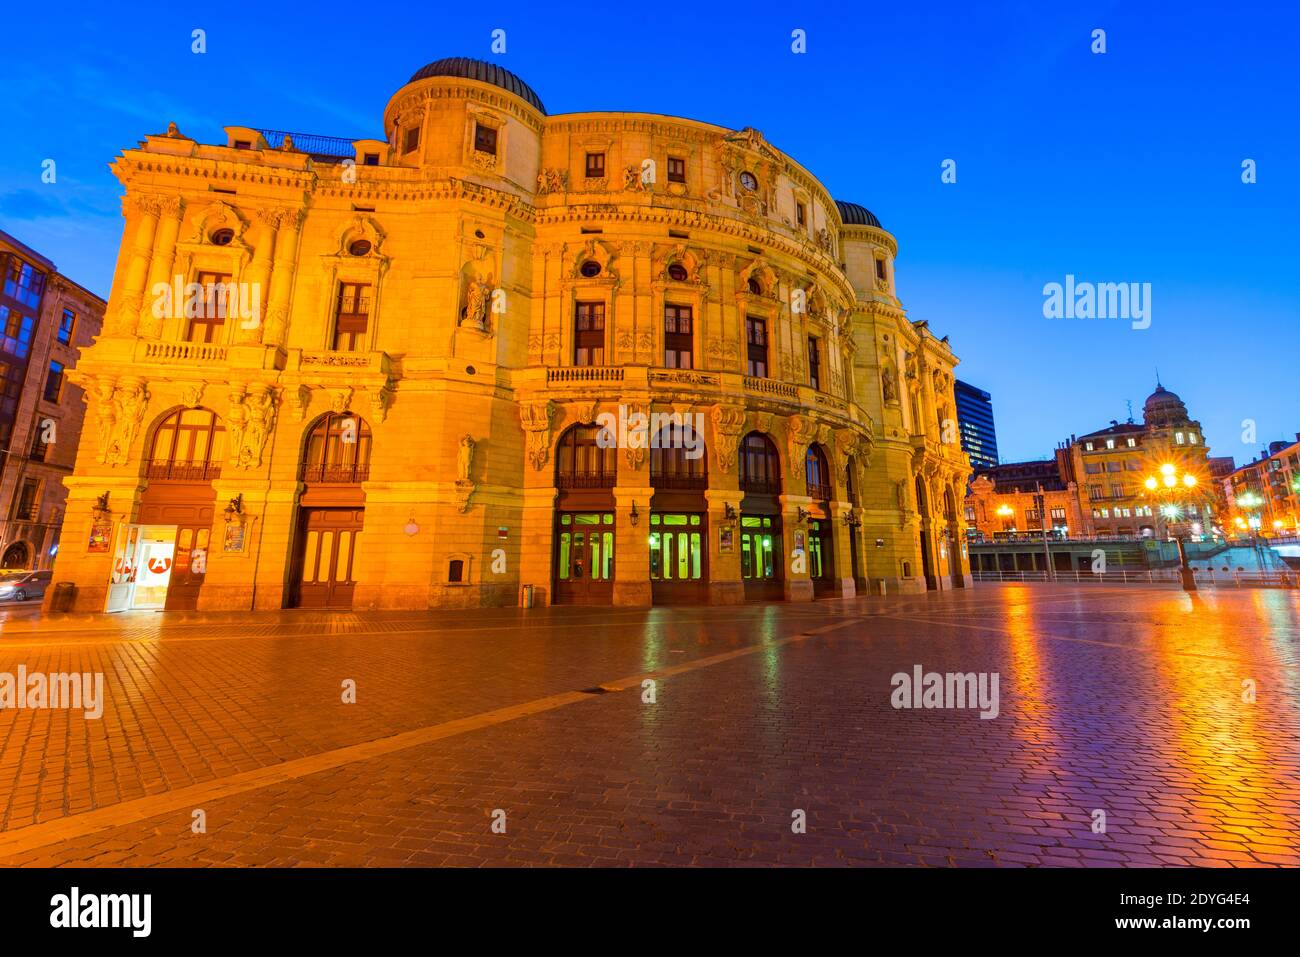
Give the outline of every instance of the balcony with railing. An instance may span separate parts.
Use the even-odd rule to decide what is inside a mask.
[[[367,481],[369,477],[368,465],[323,463],[306,463],[300,467],[299,480],[309,484],[357,484]]]
[[[827,501],[831,500],[832,496],[831,488],[828,484],[809,482],[807,485],[807,496],[816,501]]]
[[[557,474],[557,487],[564,489],[584,489],[613,488],[616,483],[616,473],[612,471],[562,471]]]
[[[150,462],[146,469],[146,477],[152,482],[208,482],[220,477],[222,469],[220,462],[204,461],[181,461]]]
[[[704,490],[708,488],[708,475],[702,472],[698,473],[681,472],[675,473],[658,473],[651,471],[651,486],[656,489],[682,491],[695,490]]]

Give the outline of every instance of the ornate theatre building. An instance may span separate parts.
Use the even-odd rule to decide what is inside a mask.
[[[89,402],[54,579],[75,583],[75,610],[424,607],[564,603],[732,603],[958,587],[968,582],[962,502],[969,466],[956,439],[952,349],[921,322],[909,321],[895,294],[896,241],[863,206],[835,201],[815,177],[756,133],[659,115],[616,113],[547,114],[537,94],[513,74],[480,60],[444,59],[420,69],[387,103],[383,140],[346,140],[229,126],[224,145],[199,144],[174,127],[124,152],[112,166],[125,188],[125,228],[103,333],[82,355],[74,376]]]

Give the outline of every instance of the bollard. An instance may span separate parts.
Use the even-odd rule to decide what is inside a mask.
[[[526,608],[534,608],[534,585],[530,584],[522,585],[520,603],[521,607]]]

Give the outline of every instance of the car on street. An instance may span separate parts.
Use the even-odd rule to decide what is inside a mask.
[[[51,580],[52,572],[47,570],[44,571],[29,571],[9,572],[0,574],[0,602],[11,601],[19,602],[42,598]]]

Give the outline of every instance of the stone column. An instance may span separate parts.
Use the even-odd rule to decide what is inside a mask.
[[[262,336],[263,343],[279,347],[284,344],[288,327],[300,229],[304,214],[302,209],[285,209],[276,212],[279,231],[275,244],[273,270],[271,276],[271,286]]]
[[[781,557],[784,564],[783,587],[785,600],[792,602],[812,601],[813,597],[813,585],[810,574],[811,570],[808,554],[808,526],[806,521],[799,522],[799,508],[806,508],[811,502],[806,496],[781,495],[780,498],[783,530],[782,535],[784,553]],[[803,543],[801,549],[796,549],[797,539],[801,534]]]
[[[653,493],[652,487],[619,486],[614,489],[616,512],[615,579],[613,590],[613,605],[648,606],[652,604],[652,590],[649,575],[649,536],[650,504]],[[637,525],[633,525],[631,518],[634,504],[638,515]]]
[[[738,489],[710,489],[705,492],[708,508],[709,603],[720,605],[740,604],[744,602],[744,592],[741,574],[740,508],[744,493]],[[732,535],[731,550],[725,553],[721,551],[721,531],[727,526],[731,527]],[[736,515],[729,520],[726,516],[726,509],[729,504]]]
[[[247,320],[240,320],[235,339],[237,344],[255,344],[262,341],[268,306],[272,261],[276,247],[278,230],[282,220],[286,218],[282,210],[263,210],[258,215],[261,226],[261,234],[255,247],[252,261],[247,272],[247,280],[250,293],[258,304],[257,315]]]
[[[139,314],[138,328],[140,336],[146,338],[158,338],[162,331],[164,318],[173,318],[184,314],[184,302],[172,300],[167,314],[163,315],[156,306],[154,290],[158,285],[165,285],[172,289],[173,296],[178,285],[183,288],[184,283],[176,284],[173,273],[176,243],[179,233],[185,206],[184,201],[178,196],[161,197],[157,202],[160,217],[153,237],[152,256],[149,268],[147,286]]]
[[[130,229],[134,218],[134,236],[120,296],[115,309],[106,318],[104,332],[109,335],[130,337],[135,335],[144,297],[145,286],[149,273],[155,234],[162,209],[161,200],[156,197],[129,195],[123,198],[123,209]]]

